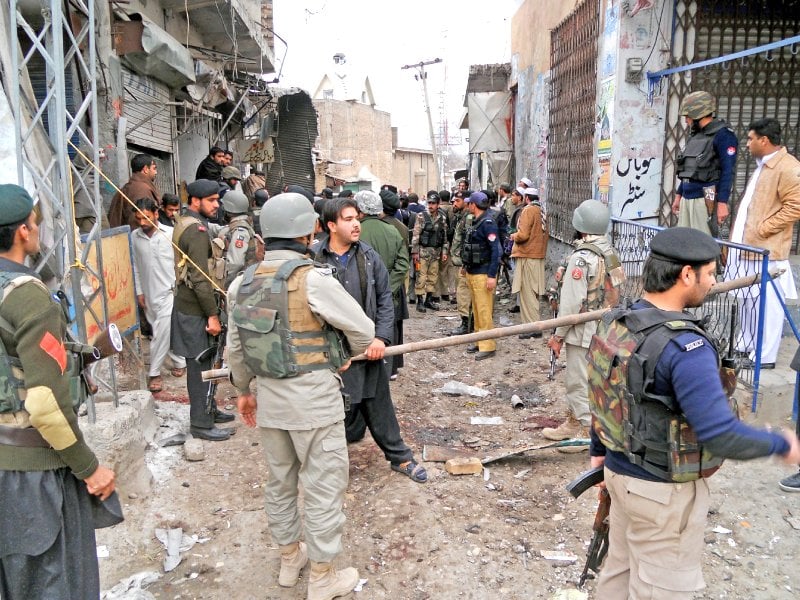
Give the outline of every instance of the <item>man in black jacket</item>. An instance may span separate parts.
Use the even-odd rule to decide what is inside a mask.
[[[388,375],[384,362],[385,347],[392,342],[394,326],[394,307],[388,272],[377,252],[366,243],[359,241],[361,231],[356,202],[350,198],[328,200],[323,207],[323,218],[328,228],[329,236],[321,239],[315,250],[316,260],[335,267],[337,277],[346,290],[357,300],[365,312],[375,323],[375,338],[365,352],[368,360],[354,361],[349,369],[341,374],[345,391],[350,397],[351,405],[345,416],[346,438],[351,443],[362,439],[368,428],[393,469],[406,475],[416,482],[423,483],[428,479],[425,469],[415,461],[412,452],[402,439],[390,392]]]

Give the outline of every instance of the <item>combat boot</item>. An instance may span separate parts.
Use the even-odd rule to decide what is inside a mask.
[[[584,438],[588,437],[588,428],[582,425],[574,416],[570,411],[566,420],[556,428],[546,428],[542,429],[542,434],[544,438],[553,441],[559,441],[577,438]]]
[[[422,295],[417,295],[416,305],[416,309],[418,312],[425,313],[426,311],[426,307]]]
[[[432,296],[432,293],[427,293],[425,301],[424,306],[432,310],[439,310],[440,307],[438,303],[435,302]]]
[[[450,335],[463,335],[469,332],[469,321],[468,317],[461,316],[461,322],[460,326],[450,331]]]
[[[359,582],[359,574],[355,568],[349,567],[337,572],[331,563],[319,563],[312,561],[308,587],[308,600],[332,600],[337,597],[349,594]]]
[[[278,581],[279,585],[283,587],[292,587],[296,585],[302,570],[308,562],[307,547],[305,543],[301,542],[295,542],[295,543],[280,547],[281,557],[281,563]]]

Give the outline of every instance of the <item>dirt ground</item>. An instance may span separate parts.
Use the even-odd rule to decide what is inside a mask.
[[[344,551],[337,564],[356,566],[366,583],[355,599],[471,599],[586,598],[575,589],[591,534],[596,495],[591,492],[574,501],[563,486],[588,466],[587,454],[562,454],[550,449],[492,464],[483,475],[449,476],[441,463],[425,462],[430,481],[422,486],[392,471],[370,437],[350,447],[350,484],[347,494]],[[157,483],[149,495],[130,497],[122,491],[127,520],[113,529],[98,531],[98,544],[107,547],[109,557],[100,559],[102,586],[106,591],[122,579],[146,570],[162,574],[147,590],[157,598],[190,599],[305,598],[306,573],[294,590],[277,586],[278,550],[270,537],[263,508],[263,486],[267,474],[258,433],[238,423],[237,435],[225,443],[205,443],[205,461],[186,462],[181,447],[150,448],[147,457]],[[421,461],[424,444],[466,448],[465,440],[480,451],[542,443],[537,424],[564,412],[563,371],[551,382],[547,380],[547,350],[542,340],[519,341],[516,337],[500,340],[496,358],[476,363],[463,347],[406,355],[406,366],[391,388],[405,439]],[[794,599],[800,589],[800,495],[784,494],[775,483],[793,470],[777,462],[762,460],[751,464],[728,462],[711,481],[713,500],[708,522],[704,568],[707,588],[695,598]],[[406,342],[441,336],[459,323],[449,303],[438,312],[416,313],[406,323]],[[163,573],[164,548],[153,533],[157,527],[179,527],[199,539],[174,571]],[[172,401],[157,401],[157,410],[165,422],[159,437],[174,433],[175,424],[188,422],[188,406]],[[486,398],[447,396],[435,390],[452,379],[490,391]],[[161,400],[185,398],[184,381],[166,376]],[[495,324],[507,325],[519,321],[504,305],[497,305]],[[469,425],[473,416],[501,417],[502,425]],[[219,387],[218,403],[231,409],[230,386]],[[574,555],[574,562],[544,559],[542,551]],[[511,408],[513,393],[523,399],[524,407]],[[593,597],[594,581],[588,580],[583,590]]]

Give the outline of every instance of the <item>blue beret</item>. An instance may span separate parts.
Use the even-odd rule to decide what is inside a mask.
[[[24,221],[32,212],[34,204],[32,199],[28,192],[23,188],[14,184],[4,184],[0,186],[0,225],[10,225]]]

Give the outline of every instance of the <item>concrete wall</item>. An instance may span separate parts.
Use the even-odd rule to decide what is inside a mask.
[[[550,30],[566,17],[575,6],[574,0],[556,0],[552,2],[542,2],[538,0],[525,0],[511,20],[511,70],[510,87],[517,86],[514,121],[515,131],[514,148],[515,180],[525,176],[531,179],[540,190],[541,197],[546,203],[546,169],[548,122],[550,51]]]
[[[394,185],[399,189],[409,192],[413,191],[421,196],[425,194],[428,190],[436,188],[436,177],[435,164],[431,151],[397,148],[394,153],[392,176],[387,182]]]
[[[666,96],[666,84],[663,93],[654,95],[651,103],[647,98],[648,88],[646,75],[638,82],[626,82],[626,69],[629,59],[639,59],[646,64],[645,70],[656,71],[667,68],[672,25],[672,3],[668,0],[657,0],[651,9],[641,11],[631,18],[621,7],[618,0],[606,0],[602,9],[598,58],[598,99],[596,157],[593,181],[596,198],[609,204],[613,215],[627,219],[640,219],[657,224],[665,134]]]
[[[325,186],[324,171],[344,180],[355,178],[365,166],[380,182],[392,183],[393,169],[391,117],[389,113],[377,110],[367,105],[351,102],[332,100],[314,100],[313,104],[318,114],[319,136],[317,147],[319,151],[318,159],[325,168],[317,170],[316,190],[320,191]],[[352,161],[351,165],[324,164],[328,161]]]

